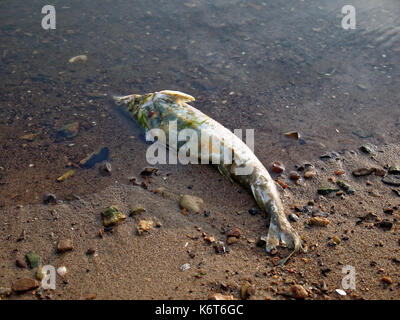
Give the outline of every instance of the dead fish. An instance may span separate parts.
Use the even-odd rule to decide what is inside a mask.
[[[165,90],[163,91],[141,95],[136,94],[120,97],[114,97],[116,103],[125,105],[128,111],[137,122],[145,129],[162,129],[165,134],[165,141],[161,141],[171,148],[180,149],[175,145],[171,146],[168,140],[171,121],[176,121],[178,127],[172,129],[178,131],[189,128],[193,129],[203,137],[198,140],[198,146],[201,151],[198,157],[202,160],[212,160],[212,164],[217,162],[220,173],[232,180],[235,180],[244,186],[250,189],[257,203],[270,217],[270,223],[267,236],[262,238],[266,243],[266,249],[268,253],[282,243],[293,250],[291,254],[280,262],[285,263],[292,254],[302,249],[302,245],[300,237],[290,224],[285,215],[284,208],[274,181],[266,169],[246,144],[231,131],[187,103],[195,100],[192,96],[178,91]],[[229,150],[233,155],[231,163],[225,163],[225,150]],[[210,141],[217,141],[218,148],[210,145]],[[203,154],[203,150],[210,151]],[[249,173],[243,174],[244,170]],[[223,145],[223,150],[219,147]]]

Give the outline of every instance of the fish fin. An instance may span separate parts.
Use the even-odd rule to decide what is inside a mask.
[[[133,95],[121,96],[113,96],[113,98],[115,102],[117,105],[126,104],[128,103],[137,97],[139,96],[136,94],[131,94]]]
[[[174,99],[178,102],[190,102],[195,101],[195,98],[192,96],[185,93],[183,93],[179,91],[168,90],[164,90],[159,92],[162,94],[164,94],[169,96]]]
[[[297,252],[302,251],[302,242],[296,231],[291,228],[284,228],[278,224],[276,220],[272,216],[271,218],[269,228],[267,236],[262,238],[266,243],[266,251],[269,252],[273,249],[280,245],[281,243],[288,247],[292,250],[290,254],[286,257],[280,260],[279,264],[283,265],[289,260],[291,256]]]
[[[229,171],[226,167],[222,165],[218,165],[217,167],[221,175],[229,179],[232,183],[234,182]]]

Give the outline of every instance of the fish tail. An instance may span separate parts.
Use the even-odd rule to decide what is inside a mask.
[[[302,250],[302,241],[300,237],[288,221],[284,213],[284,208],[274,184],[268,184],[268,178],[261,176],[257,184],[251,186],[253,194],[258,204],[267,214],[270,218],[270,222],[268,230],[267,236],[260,238],[266,242],[266,251],[269,252],[281,244],[286,245],[289,249],[293,250],[289,256],[281,260],[281,264],[283,264],[295,253]]]

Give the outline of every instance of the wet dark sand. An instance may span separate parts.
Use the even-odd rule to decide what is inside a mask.
[[[99,299],[144,299],[148,298],[203,299],[215,292],[231,293],[237,297],[240,286],[248,279],[256,288],[255,299],[284,299],[283,293],[293,283],[303,284],[313,299],[340,298],[333,290],[341,287],[342,265],[354,265],[357,273],[357,289],[344,298],[399,299],[399,249],[398,210],[388,217],[383,208],[400,206],[400,198],[376,176],[353,178],[351,170],[366,166],[382,167],[399,162],[399,63],[400,45],[393,27],[398,26],[399,7],[394,1],[386,1],[373,11],[370,3],[360,4],[359,29],[345,33],[340,27],[340,5],[322,1],[316,6],[300,2],[295,5],[254,3],[226,2],[177,6],[165,1],[161,5],[135,2],[135,16],[131,16],[132,5],[124,1],[101,1],[98,6],[57,5],[57,31],[40,30],[40,3],[33,1],[31,6],[13,5],[1,12],[1,44],[0,175],[0,262],[1,266],[0,287],[9,287],[17,278],[34,277],[35,270],[17,268],[14,261],[32,249],[41,255],[45,264],[68,267],[67,284],[59,277],[52,298],[83,299],[95,293]],[[308,251],[296,256],[282,269],[274,265],[276,258],[248,241],[266,233],[266,222],[261,215],[253,216],[246,212],[256,204],[246,191],[224,179],[212,166],[159,165],[160,176],[154,177],[150,188],[165,187],[173,198],[165,198],[129,183],[129,177],[136,176],[147,166],[145,155],[147,146],[139,129],[114,106],[111,100],[113,94],[143,93],[163,89],[180,90],[196,96],[195,106],[229,128],[255,128],[255,153],[268,169],[273,161],[281,161],[287,168],[286,176],[297,165],[309,162],[316,166],[317,176],[299,187],[288,181],[289,188],[281,191],[287,214],[317,197],[316,188],[330,184],[327,179],[341,166],[346,172],[346,180],[358,190],[343,200],[334,195],[319,199],[314,207],[333,211],[328,228],[304,228],[311,215],[303,214],[293,225],[306,240]],[[143,217],[162,222],[162,227],[142,236],[136,234],[137,218],[130,218],[100,239],[97,234],[101,224],[100,212],[114,203],[126,214],[133,205],[142,204],[147,210]],[[92,152],[104,146],[111,150],[112,176],[102,176],[97,169],[77,169],[74,175],[60,184],[56,179]],[[220,255],[202,237],[202,231],[224,241],[227,236],[220,231],[238,226],[243,234],[228,254]],[[203,197],[209,216],[181,213],[177,201],[180,194],[191,194]],[[367,223],[355,225],[369,211],[395,222],[392,231],[384,231]],[[55,143],[56,128],[76,121],[80,124],[78,136]],[[74,251],[61,255],[56,253],[57,240],[70,237],[74,240]],[[381,151],[374,160],[357,150],[364,143],[374,143]],[[298,130],[306,144],[284,138],[283,132]],[[62,202],[56,205],[42,205],[42,197],[51,192]],[[337,151],[345,160],[319,160],[320,154]],[[82,54],[89,56],[86,62],[67,63],[70,58]],[[327,245],[333,236],[350,238],[336,246]],[[32,142],[20,137],[29,133],[38,134]],[[98,257],[86,256],[86,250],[95,247]],[[390,276],[394,283],[386,285],[380,281],[383,276]],[[315,288],[326,282],[326,294]],[[20,299],[36,297],[25,294],[11,297]],[[179,270],[184,263],[190,263],[190,270]],[[26,240],[16,241],[24,229]],[[71,194],[80,199],[69,201]],[[304,23],[314,16],[314,23]],[[374,189],[379,197],[369,194]],[[191,259],[187,250],[196,254]]]

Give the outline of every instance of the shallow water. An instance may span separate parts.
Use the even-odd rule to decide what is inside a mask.
[[[368,142],[373,144],[398,143],[400,136],[399,90],[400,86],[400,1],[352,1],[356,9],[357,27],[354,31],[341,28],[341,8],[347,1],[237,1],[233,0],[207,1],[156,1],[88,0],[82,1],[53,1],[57,11],[57,30],[44,30],[41,26],[43,1],[1,1],[0,6],[1,107],[0,112],[0,206],[40,202],[44,193],[52,192],[64,197],[70,194],[92,193],[108,185],[121,181],[145,166],[145,145],[139,129],[114,107],[110,97],[115,94],[145,93],[165,89],[180,90],[196,97],[195,106],[229,128],[255,128],[255,153],[266,166],[277,159],[290,165],[315,158],[326,152],[350,150]],[[59,184],[55,179],[89,154],[105,146],[111,150],[112,177],[101,177],[96,169],[78,169],[74,176]],[[74,138],[56,142],[56,129],[73,122],[79,122],[79,134]],[[285,138],[282,134],[288,131],[300,131],[303,143]],[[69,58],[84,54],[89,58],[86,62],[69,63]],[[30,133],[37,135],[32,142],[19,138]]]

